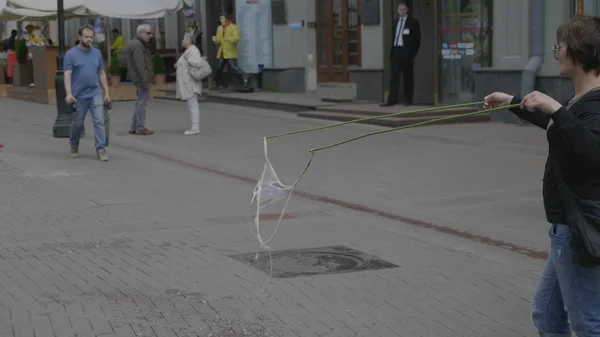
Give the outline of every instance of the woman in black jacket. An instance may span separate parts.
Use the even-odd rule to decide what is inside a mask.
[[[533,321],[541,336],[565,337],[571,335],[571,329],[580,337],[600,337],[600,266],[584,267],[578,262],[581,256],[582,244],[571,240],[573,228],[569,228],[566,211],[558,189],[552,158],[556,158],[565,181],[575,195],[581,198],[600,202],[600,17],[575,17],[556,31],[558,44],[553,47],[554,56],[559,64],[560,75],[572,79],[574,87],[574,96],[564,105],[542,93],[535,91],[521,99],[504,93],[495,92],[485,97],[485,108],[497,107],[510,104],[520,104],[520,108],[510,109],[513,113],[539,127],[546,130],[549,147],[549,157],[546,163],[543,181],[543,201],[547,220],[551,223],[550,236],[550,250],[545,269],[533,301]]]

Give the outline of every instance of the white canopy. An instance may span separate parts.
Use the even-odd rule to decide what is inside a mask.
[[[56,11],[50,12],[37,10],[33,9],[8,7],[7,0],[0,0],[0,21],[24,20],[28,18],[47,19],[51,19],[56,16]]]
[[[174,13],[184,8],[193,6],[194,0],[64,0],[64,6],[65,14],[70,13],[79,16],[93,16],[93,15],[124,19],[148,19],[161,18],[165,16],[169,13]],[[54,14],[57,10],[57,0],[0,0],[6,2],[11,10],[21,9],[26,10],[32,10],[36,12],[46,12]]]

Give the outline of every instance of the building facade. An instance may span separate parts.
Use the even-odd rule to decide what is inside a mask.
[[[419,20],[422,34],[421,48],[415,62],[415,103],[440,105],[480,101],[489,92],[499,90],[520,94],[522,90],[539,89],[561,99],[569,98],[572,91],[569,81],[558,76],[558,67],[550,50],[555,43],[556,29],[576,14],[600,15],[600,0],[545,0],[542,7],[538,0],[408,0],[412,14]],[[399,0],[314,0],[294,1],[286,0],[285,4],[287,9],[285,20],[273,23],[273,65],[264,71],[265,89],[286,92],[316,90],[320,82],[353,82],[357,84],[359,100],[384,101],[388,93],[390,68],[389,56],[393,31],[392,23]],[[541,67],[534,70],[533,87],[520,85],[524,79],[524,70],[532,66],[533,46],[541,46]]]
[[[170,15],[165,18],[148,21],[157,29],[157,47],[178,53],[181,38],[190,20],[196,20],[202,29],[204,53],[215,67],[217,47],[210,41],[219,24],[218,17],[220,13],[227,13],[240,29],[241,36],[239,62],[248,72],[262,72],[262,89],[276,92],[309,92],[317,90],[320,83],[337,82],[353,82],[357,84],[359,100],[384,101],[388,93],[391,64],[389,57],[394,29],[392,25],[400,0],[196,0],[194,10]],[[599,0],[410,0],[411,14],[419,20],[422,34],[421,47],[415,62],[415,103],[437,105],[480,101],[488,92],[500,90],[518,94],[529,88],[520,86],[524,80],[524,70],[531,65],[533,46],[542,44],[541,66],[536,71],[534,82],[536,88],[562,99],[568,98],[572,90],[568,81],[558,76],[558,68],[551,51],[557,27],[577,14],[598,15],[600,8]],[[107,19],[103,26],[107,33],[117,27],[128,41],[135,35],[135,27],[142,21]],[[83,21],[98,24],[96,18],[67,20],[67,44],[72,44],[76,37],[76,31]],[[52,26],[51,35],[55,35],[56,28]],[[540,11],[540,1],[544,4]]]
[[[384,101],[389,87],[390,62],[389,57],[393,35],[392,23],[400,0],[259,0],[270,3],[272,20],[272,58],[262,71],[263,89],[282,92],[296,92],[315,91],[320,83],[335,82],[353,82],[357,84],[359,100]],[[492,0],[408,0],[413,15],[419,20],[422,34],[422,43],[415,65],[415,93],[414,102],[420,104],[446,104],[471,101],[475,98],[475,69],[493,66],[493,34],[494,4]],[[213,19],[216,12],[215,8],[236,12],[236,6],[249,0],[204,0],[202,9],[208,16],[204,30],[210,34],[216,24]],[[214,53],[209,42],[208,53]]]

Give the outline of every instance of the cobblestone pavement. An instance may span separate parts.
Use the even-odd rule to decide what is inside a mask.
[[[232,176],[248,171],[261,172],[256,153],[241,155],[231,137],[232,130],[219,127],[237,113],[242,121],[252,116],[258,123],[275,124],[274,115],[250,109],[236,112],[224,111],[222,106],[202,103],[206,134],[196,138],[180,135],[187,122],[183,104],[152,101],[149,113],[150,127],[159,131],[154,138],[126,136],[127,124],[132,103],[116,103],[108,164],[94,161],[91,136],[83,140],[80,159],[69,159],[67,141],[50,137],[55,108],[0,98],[0,141],[6,145],[0,154],[0,336],[205,336],[340,336],[534,336],[530,320],[531,300],[544,261],[486,244],[304,198],[293,198],[288,212],[292,218],[284,221],[271,247],[275,250],[343,245],[375,256],[399,266],[394,268],[338,274],[269,279],[266,273],[238,261],[230,255],[261,251],[245,218],[253,186]],[[542,226],[519,243],[535,242],[533,248],[543,247],[547,241]],[[199,160],[233,174],[229,177],[198,169]],[[345,129],[349,134],[374,128],[362,126]],[[280,129],[288,128],[293,119],[281,117]],[[344,194],[348,189],[328,186],[334,194]],[[514,235],[508,214],[506,237]],[[370,199],[370,190],[352,199]],[[383,178],[372,182],[378,186],[387,183]],[[275,222],[268,222],[264,230],[272,230]],[[314,173],[312,179],[326,178]]]

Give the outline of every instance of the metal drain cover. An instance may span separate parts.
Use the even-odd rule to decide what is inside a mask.
[[[359,271],[374,270],[399,267],[391,263],[344,246],[334,246],[329,247],[275,251],[271,252],[272,260],[272,277],[283,278],[291,278],[301,276],[308,276],[347,273]],[[256,253],[230,255],[230,257],[264,272],[268,274],[271,272],[269,264],[269,252],[260,252],[256,260]]]

